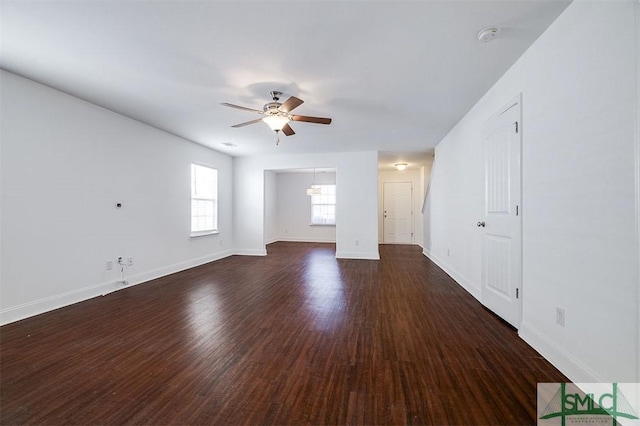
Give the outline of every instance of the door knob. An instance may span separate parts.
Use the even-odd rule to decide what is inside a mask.
[[[483,221],[479,221],[478,223],[477,221],[477,226],[480,227],[485,227],[485,222]]]

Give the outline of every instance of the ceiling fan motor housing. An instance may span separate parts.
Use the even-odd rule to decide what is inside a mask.
[[[283,113],[279,109],[279,107],[283,104],[276,101],[275,102],[271,102],[264,105],[263,109],[265,114],[270,115],[278,115]]]

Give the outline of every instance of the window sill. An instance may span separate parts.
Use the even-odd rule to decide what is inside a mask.
[[[324,227],[334,227],[337,225],[333,224],[312,224],[308,225],[310,226],[317,227],[315,226]]]
[[[211,231],[192,233],[190,236],[190,238],[196,238],[213,235],[218,235],[220,232],[216,230],[215,231]]]

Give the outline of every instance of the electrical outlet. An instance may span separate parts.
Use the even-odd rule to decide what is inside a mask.
[[[565,325],[565,309],[558,307],[556,307],[556,323],[561,326],[564,327]]]
[[[106,270],[109,271],[113,269],[113,261],[109,260],[107,261],[106,262]]]
[[[447,256],[450,256],[450,249],[447,249]]]
[[[132,257],[128,257],[130,258],[127,258],[127,266],[133,266],[134,261]]]
[[[122,257],[118,257],[117,259],[117,263],[120,265],[123,265],[123,259]]]

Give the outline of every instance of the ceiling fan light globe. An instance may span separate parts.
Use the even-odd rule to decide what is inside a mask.
[[[265,117],[261,120],[268,125],[272,130],[277,131],[281,131],[282,129],[290,120],[287,116],[274,115],[269,116]]]

